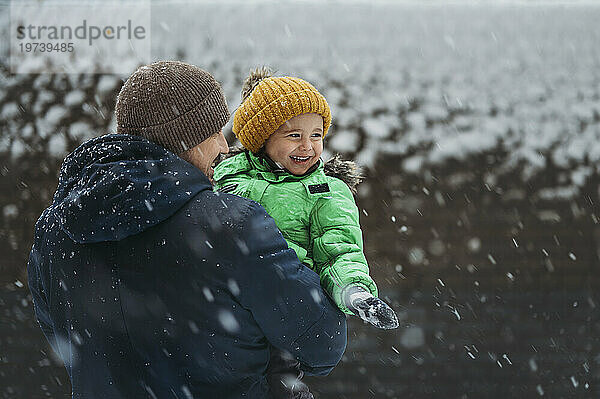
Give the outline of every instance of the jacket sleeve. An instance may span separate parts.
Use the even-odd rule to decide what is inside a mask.
[[[27,267],[28,273],[28,284],[33,300],[36,318],[46,338],[56,353],[60,355],[59,349],[56,342],[54,331],[53,324],[50,318],[49,307],[46,294],[45,286],[40,268],[42,267],[42,257],[35,244],[34,245],[30,253]]]
[[[252,202],[244,224],[240,230],[240,237],[245,243],[244,250],[240,254],[240,292],[238,298],[242,306],[252,312],[254,318],[271,344],[276,347],[292,354],[300,363],[303,370],[310,374],[321,375],[328,374],[340,360],[346,346],[346,318],[329,299],[320,286],[318,275],[300,263],[293,250],[289,249],[273,220],[259,204]]]
[[[320,276],[321,284],[341,310],[348,314],[353,314],[343,303],[342,292],[344,288],[350,285],[360,286],[376,297],[378,294],[376,284],[370,276],[367,262],[363,250],[362,234],[359,222],[359,213],[352,194],[349,189],[342,181],[330,183],[332,190],[330,196],[324,196],[318,199],[310,214],[310,232],[312,244],[312,252],[315,269]]]

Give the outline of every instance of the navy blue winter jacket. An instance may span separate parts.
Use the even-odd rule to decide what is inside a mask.
[[[293,251],[289,249],[273,221],[257,203],[234,195],[213,193],[208,179],[195,167],[162,148],[138,137],[112,134],[98,137],[83,144],[67,157],[61,169],[58,187],[51,205],[42,214],[36,225],[35,238],[28,265],[29,281],[38,320],[50,344],[63,360],[70,376],[74,398],[270,398],[264,374],[269,360],[269,344],[290,352],[309,374],[328,374],[340,359],[346,344],[346,324],[344,316],[322,292],[317,274],[300,264]]]

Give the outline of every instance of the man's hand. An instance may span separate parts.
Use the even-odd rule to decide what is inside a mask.
[[[399,323],[395,312],[382,300],[372,295],[361,287],[351,286],[345,289],[344,298],[345,304],[354,314],[378,328],[383,329],[394,329],[398,327]]]

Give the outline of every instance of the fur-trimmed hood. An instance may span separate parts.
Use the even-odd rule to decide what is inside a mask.
[[[343,181],[349,188],[353,194],[357,194],[357,186],[361,183],[364,178],[359,166],[354,161],[346,160],[342,160],[339,154],[335,154],[332,158],[325,162],[323,166],[325,175],[337,178]],[[231,147],[229,153],[225,154],[222,154],[216,165],[224,160],[246,151],[248,151],[241,147]]]
[[[339,154],[335,154],[332,158],[324,163],[324,173],[329,176],[337,178],[343,181],[350,189],[353,194],[356,194],[358,185],[364,178],[358,165],[354,161],[346,160],[342,160]]]

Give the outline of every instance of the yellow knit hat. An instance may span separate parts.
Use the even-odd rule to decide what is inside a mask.
[[[245,148],[253,152],[258,152],[270,135],[288,120],[296,116],[307,113],[316,113],[323,117],[324,137],[330,127],[331,119],[331,111],[326,99],[309,83],[301,79],[293,77],[264,77],[265,70],[258,70],[253,72],[247,80],[243,92],[244,100],[234,114],[233,127],[233,132]],[[262,73],[264,76],[255,76]]]

